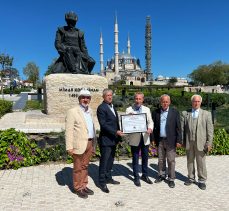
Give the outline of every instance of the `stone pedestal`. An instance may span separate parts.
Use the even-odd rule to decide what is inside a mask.
[[[92,98],[90,106],[95,112],[100,103],[102,102],[102,91],[106,88],[108,88],[108,83],[107,79],[101,76],[95,75],[71,74],[52,74],[45,77],[44,82],[44,95],[45,109],[45,113],[51,115],[65,115],[68,109],[72,108],[78,104],[78,95],[81,89],[86,88],[91,92]]]

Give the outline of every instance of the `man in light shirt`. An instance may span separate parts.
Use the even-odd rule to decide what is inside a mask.
[[[88,167],[90,159],[92,155],[95,151],[96,141],[96,135],[94,125],[92,110],[88,106],[91,100],[91,95],[89,91],[85,89],[82,89],[79,94],[79,104],[75,107],[68,110],[66,120],[66,134],[65,132],[66,140],[66,149],[69,155],[73,156],[73,183],[74,189],[77,195],[81,198],[88,198],[88,195],[92,195],[95,193],[87,187],[88,183]]]
[[[129,135],[128,136],[128,142],[131,147],[132,158],[132,162],[134,179],[134,183],[137,187],[141,186],[139,174],[139,155],[141,150],[142,164],[142,174],[141,179],[147,183],[149,184],[153,184],[153,183],[148,176],[148,158],[150,139],[150,134],[152,133],[153,129],[153,123],[150,110],[149,108],[143,105],[144,99],[144,94],[141,92],[137,92],[134,97],[134,101],[135,101],[134,105],[127,108],[126,110],[126,114],[137,114],[144,113],[146,114],[147,124],[147,130],[146,132],[138,133],[133,133]]]
[[[200,108],[202,101],[202,97],[199,95],[193,95],[191,98],[192,105],[192,109],[187,110],[182,112],[181,121],[181,126],[183,143],[185,148],[186,148],[187,160],[188,176],[188,180],[184,184],[188,186],[195,183],[195,159],[197,164],[198,183],[198,187],[203,190],[207,189],[205,183],[207,179],[206,161],[206,155],[211,149],[213,138],[213,131],[214,131],[212,122],[211,113]]]
[[[169,96],[165,94],[160,97],[161,108],[155,110],[152,115],[154,123],[154,127],[153,136],[154,141],[158,147],[158,166],[159,170],[158,173],[158,177],[155,181],[156,184],[166,179],[166,158],[168,165],[168,185],[171,189],[175,187],[175,167],[176,147],[181,147],[182,142],[181,141],[181,136],[180,132],[181,130],[180,121],[180,117],[179,112],[175,109],[170,107],[171,100]]]

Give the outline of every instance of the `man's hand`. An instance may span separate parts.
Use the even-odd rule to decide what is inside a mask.
[[[96,150],[93,146],[92,153],[92,155],[95,155],[96,154]]]
[[[150,134],[152,133],[152,129],[150,128],[148,128],[147,133]]]
[[[67,151],[70,156],[73,156],[73,149]]]
[[[119,130],[115,133],[119,136],[123,136],[125,134],[121,131]]]
[[[179,148],[183,147],[182,146],[182,144],[178,143],[176,143],[176,147]]]
[[[209,153],[212,149],[212,146],[209,145],[207,148]]]

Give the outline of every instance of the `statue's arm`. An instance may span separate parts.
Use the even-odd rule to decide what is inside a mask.
[[[88,54],[88,52],[85,41],[84,36],[84,32],[80,31],[79,30],[79,35],[80,41],[79,39],[80,43],[80,48],[82,53],[83,52],[86,56],[90,56]]]
[[[63,54],[64,53],[66,48],[62,41],[63,37],[63,33],[62,28],[58,28],[57,33],[56,31],[55,46],[59,54]]]

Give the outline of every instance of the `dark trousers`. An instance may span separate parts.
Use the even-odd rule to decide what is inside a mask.
[[[138,179],[139,179],[139,155],[141,149],[142,165],[142,175],[147,176],[148,176],[148,157],[149,145],[144,145],[144,142],[143,137],[142,137],[140,142],[138,146],[131,146],[132,158],[133,173],[135,178]]]
[[[107,181],[111,179],[112,179],[111,171],[113,166],[114,158],[115,156],[116,146],[100,146],[100,152],[101,154],[99,166],[99,183],[102,184],[106,184],[106,180]]]

